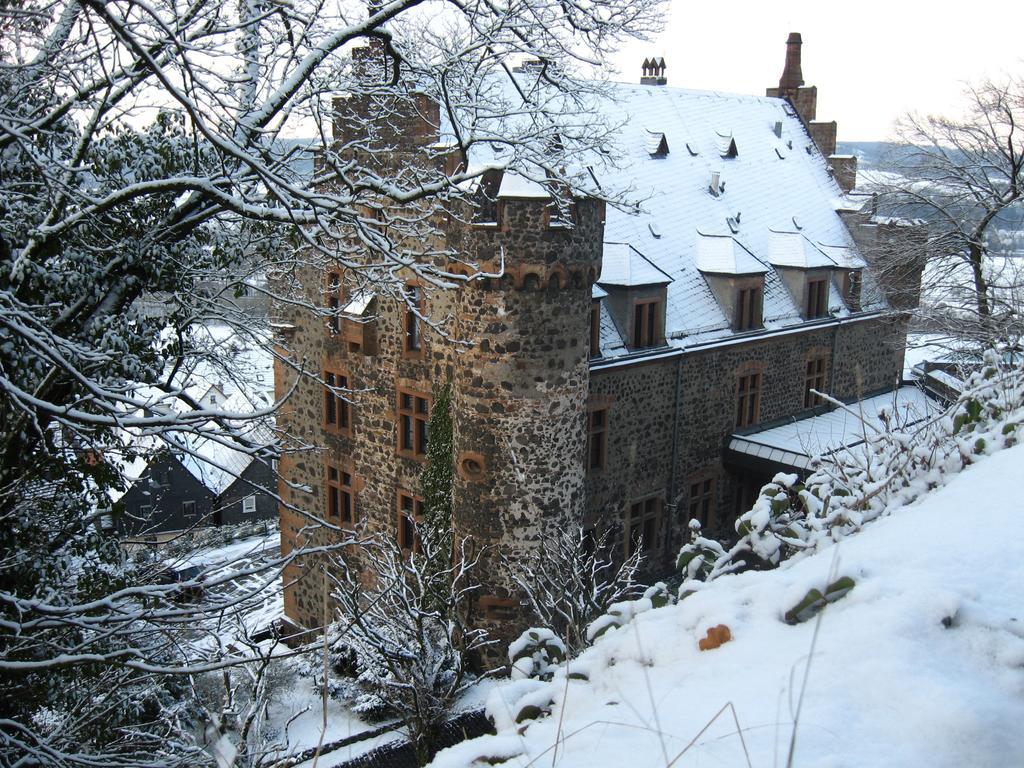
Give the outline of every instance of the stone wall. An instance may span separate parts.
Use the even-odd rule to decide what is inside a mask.
[[[691,350],[681,355],[647,363],[592,371],[590,397],[592,406],[608,407],[608,454],[605,470],[591,472],[587,478],[588,526],[608,525],[621,530],[631,501],[661,492],[666,503],[662,551],[650,562],[653,568],[672,564],[689,518],[689,487],[699,480],[714,478],[715,505],[709,523],[712,533],[729,533],[733,521],[738,485],[744,478],[723,465],[723,450],[730,435],[736,431],[737,377],[756,371],[762,374],[759,424],[809,414],[804,405],[806,364],[813,357],[827,358],[827,387],[836,398],[853,399],[893,388],[899,383],[906,323],[899,318],[875,317],[827,325],[811,325],[792,331]],[[678,411],[676,403],[677,377],[679,382]],[[673,473],[672,456],[677,456]]]

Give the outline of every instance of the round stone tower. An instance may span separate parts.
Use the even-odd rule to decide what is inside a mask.
[[[459,225],[448,243],[493,276],[472,281],[461,293],[456,318],[456,336],[472,345],[454,352],[453,421],[456,468],[453,525],[457,541],[469,537],[475,549],[484,548],[475,621],[500,638],[515,637],[529,619],[520,609],[520,598],[500,557],[519,559],[553,531],[581,524],[585,510],[586,413],[589,383],[591,288],[600,270],[603,233],[603,204],[593,200],[579,200],[560,212],[549,197],[497,196],[497,203],[479,210],[477,217],[491,220]],[[496,192],[501,182],[492,178],[490,186]]]

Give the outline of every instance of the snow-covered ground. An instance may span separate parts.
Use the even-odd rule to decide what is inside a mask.
[[[379,727],[365,723],[350,712],[345,703],[331,698],[327,699],[327,722],[325,731],[321,694],[314,689],[311,679],[294,675],[285,689],[276,693],[268,712],[268,721],[285,747],[281,752],[281,757],[298,754],[318,746],[323,730],[323,744],[327,745]],[[400,737],[401,732],[391,732],[366,739],[322,754],[317,764],[321,768],[330,768]],[[310,760],[296,766],[308,766],[313,764]]]
[[[607,632],[575,663],[574,670],[585,670],[590,680],[518,681],[498,689],[489,701],[499,720],[499,734],[464,743],[439,754],[433,765],[446,768],[509,757],[506,766],[550,765],[562,768],[610,766],[785,766],[795,726],[794,766],[957,766],[1020,766],[1024,762],[1024,541],[1018,533],[1024,509],[1024,445],[988,457],[953,477],[948,484],[815,556],[786,562],[778,570],[721,577],[679,604],[643,613],[624,627]],[[781,619],[813,586],[820,589],[842,575],[855,579],[855,588],[812,620],[791,626]],[[542,704],[553,699],[550,716],[516,725],[498,703],[523,684],[547,685],[531,695]],[[698,651],[698,640],[719,623],[729,626],[733,639],[715,650]]]
[[[280,533],[275,527],[270,533],[246,538],[222,546],[204,547],[182,556],[168,561],[169,565],[176,568],[186,568],[192,566],[202,566],[206,568],[216,565],[228,564],[241,558],[254,558],[264,556],[272,557],[278,555],[280,544]]]

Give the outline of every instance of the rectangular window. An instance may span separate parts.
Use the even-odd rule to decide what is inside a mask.
[[[762,326],[762,290],[758,287],[739,289],[737,299],[735,329],[739,331],[757,329]]]
[[[763,481],[748,477],[743,477],[737,480],[734,511],[736,518],[750,511],[756,502],[760,494],[760,490],[767,481]]]
[[[813,319],[823,317],[827,314],[828,310],[827,280],[825,279],[807,281],[807,302],[806,315],[807,319]]]
[[[608,409],[592,410],[588,415],[588,436],[587,451],[588,471],[599,471],[604,469],[606,464],[607,442],[607,425]]]
[[[430,405],[429,398],[417,393],[398,389],[397,397],[398,401],[398,448],[400,453],[414,458],[425,458],[428,437],[427,432]]]
[[[183,501],[181,507],[182,515],[187,518],[195,517],[196,513],[196,502],[191,500],[187,501]]]
[[[760,373],[752,373],[739,378],[737,388],[737,408],[736,427],[744,427],[758,423],[762,378]]]
[[[405,307],[403,324],[404,334],[404,352],[410,354],[417,354],[422,351],[421,324],[420,314],[422,313],[422,298],[421,289],[416,286],[407,286],[407,303]]]
[[[257,507],[255,495],[249,495],[243,499],[242,508],[243,514],[255,514]]]
[[[661,498],[653,497],[633,504],[630,508],[628,522],[628,533],[625,544],[625,554],[627,558],[640,551],[643,556],[647,557],[660,551],[661,515]]]
[[[341,392],[349,390],[349,380],[346,375],[333,371],[324,371],[324,381],[326,388],[324,392],[324,425],[327,429],[350,434],[352,421],[351,404]]]
[[[818,357],[808,361],[806,367],[804,394],[804,408],[811,408],[821,404],[823,401],[821,397],[812,393],[812,389],[824,393],[826,385],[826,357]]]
[[[152,516],[153,508],[151,505],[143,505],[139,507],[138,514],[139,517],[144,520],[148,520]]]
[[[332,271],[327,274],[325,284],[325,306],[328,311],[328,328],[333,333],[339,333],[341,323],[339,314],[342,306],[342,280],[340,272]]]
[[[590,320],[590,357],[601,357],[600,342],[600,300],[592,301]]]
[[[327,520],[337,524],[353,524],[355,517],[353,483],[352,475],[337,466],[327,465],[327,480],[326,484],[327,502]]]
[[[714,478],[709,478],[704,480],[691,484],[689,498],[689,520],[697,519],[700,523],[702,530],[706,531],[709,522],[714,500]]]
[[[401,490],[397,494],[398,517],[397,524],[397,538],[400,548],[406,552],[421,552],[421,543],[418,528],[423,519],[423,498]]]
[[[635,304],[634,313],[633,346],[638,348],[654,346],[659,339],[660,300],[649,300],[639,301]]]

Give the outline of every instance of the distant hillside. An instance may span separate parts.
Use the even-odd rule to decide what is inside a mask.
[[[837,142],[836,153],[842,155],[855,155],[858,159],[860,169],[872,170],[881,168],[886,165],[885,158],[897,154],[901,151],[905,151],[904,146],[893,142]]]

